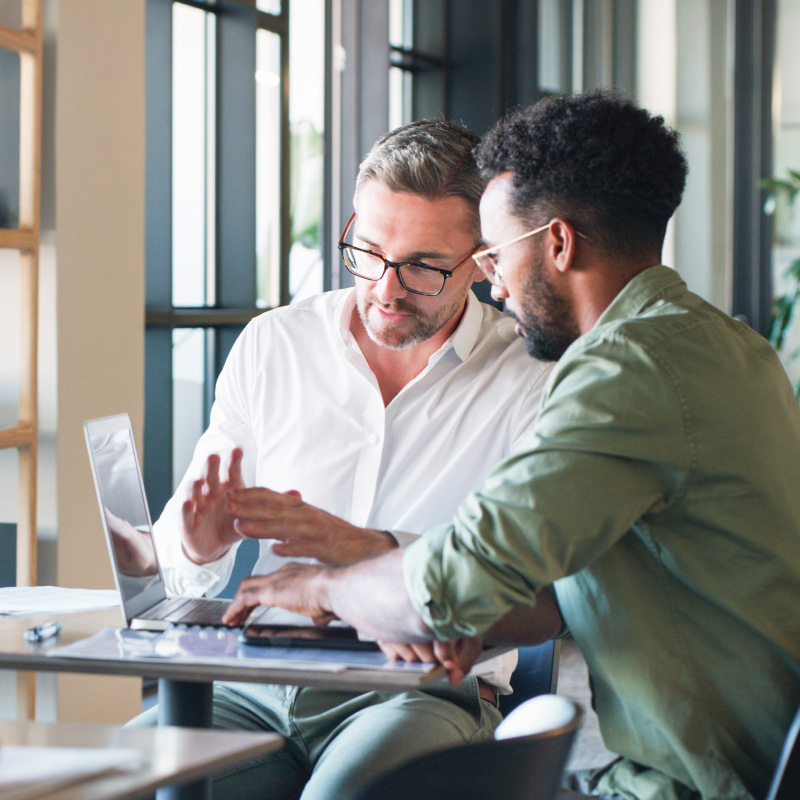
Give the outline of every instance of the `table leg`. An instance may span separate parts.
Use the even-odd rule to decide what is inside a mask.
[[[184,727],[203,727],[210,728],[212,723],[212,706],[213,684],[167,679],[159,679],[158,688],[158,725],[174,725]],[[207,778],[196,781],[158,789],[156,796],[157,800],[211,800],[211,778]]]

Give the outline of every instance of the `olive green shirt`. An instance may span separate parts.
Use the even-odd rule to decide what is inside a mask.
[[[437,635],[444,639],[481,632],[516,603],[532,603],[536,591],[552,584],[565,622],[586,657],[593,681],[594,703],[607,747],[623,756],[607,773],[601,786],[639,798],[746,798],[764,796],[800,695],[800,412],[782,366],[766,340],[689,292],[676,271],[658,265],[634,277],[612,302],[592,330],[572,344],[552,372],[532,436],[522,449],[497,466],[482,489],[463,501],[451,526],[438,527],[407,548],[404,558],[405,582],[415,607]]]

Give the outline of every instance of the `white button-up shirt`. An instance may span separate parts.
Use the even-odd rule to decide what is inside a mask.
[[[169,591],[186,595],[213,595],[225,587],[233,567],[235,546],[220,560],[199,567],[186,558],[181,548],[182,506],[211,453],[221,455],[223,473],[230,451],[237,446],[244,450],[242,472],[245,484],[280,491],[299,490],[304,500],[359,526],[391,530],[401,545],[439,523],[449,522],[461,499],[480,486],[491,467],[511,452],[532,427],[549,366],[530,358],[514,330],[514,321],[469,293],[466,311],[455,332],[429,360],[427,367],[385,407],[377,381],[349,329],[356,291],[348,289],[323,294],[291,306],[275,309],[254,319],[238,338],[219,377],[208,429],[198,442],[191,465],[154,528],[162,568]],[[482,675],[504,689],[517,657],[513,654],[498,659],[505,665],[497,672],[495,660],[479,667]],[[262,540],[254,574],[270,573],[289,560],[272,553],[272,540]]]

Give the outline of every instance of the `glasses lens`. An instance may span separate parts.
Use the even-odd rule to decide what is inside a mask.
[[[445,280],[445,276],[437,271],[409,264],[403,264],[399,269],[401,278],[403,283],[409,291],[429,295],[436,295],[442,290]]]
[[[385,267],[383,260],[377,256],[345,245],[340,248],[342,253],[343,259],[347,268],[356,275],[372,280],[378,280],[382,277]]]
[[[479,255],[474,255],[473,258],[475,261],[479,268],[489,281],[495,284],[499,284],[499,278],[496,271],[495,264],[488,254],[483,254]]]

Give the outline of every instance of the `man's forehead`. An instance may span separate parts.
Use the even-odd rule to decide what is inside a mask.
[[[505,230],[522,223],[512,207],[511,194],[513,190],[512,173],[504,172],[491,180],[485,190],[480,203],[480,217],[482,234],[485,241],[489,244],[496,243],[498,237],[506,236]]]
[[[477,210],[462,197],[450,196],[432,199],[409,192],[395,192],[383,186],[364,184],[354,199],[355,218],[353,225],[353,235],[376,244],[381,244],[376,240],[386,236],[404,234],[408,237],[419,238],[427,242],[424,249],[429,250],[432,242],[443,244],[449,238],[463,234],[473,239],[477,224]]]

